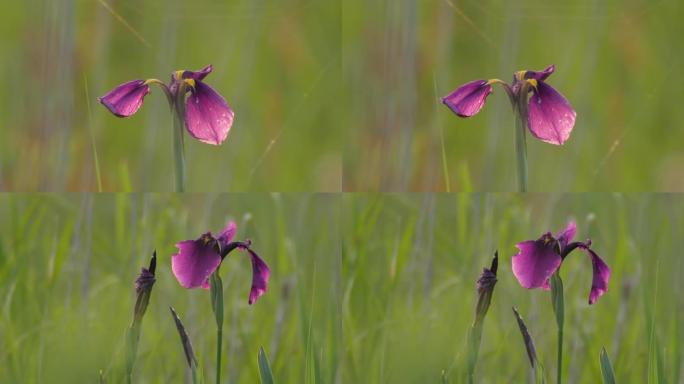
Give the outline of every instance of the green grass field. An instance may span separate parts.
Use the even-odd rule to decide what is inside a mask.
[[[99,191],[98,170],[103,191],[173,191],[172,118],[162,92],[154,87],[137,114],[127,119],[115,118],[96,99],[127,80],[154,78],[169,81],[172,72],[181,69],[197,70],[211,63],[215,70],[205,81],[224,96],[235,112],[235,120],[227,140],[220,148],[203,144],[186,136],[188,190],[200,192],[251,191],[339,191],[341,187],[341,153],[343,132],[337,116],[345,111],[337,96],[340,88],[340,10],[334,3],[291,0],[274,2],[201,0],[197,1],[67,0],[63,1],[27,0],[3,7],[0,40],[1,48],[0,77],[11,90],[0,95],[3,123],[0,132],[0,189],[7,191]]]
[[[269,355],[277,382],[330,383],[340,373],[341,335],[340,302],[333,299],[340,296],[340,241],[339,230],[340,198],[334,195],[281,195],[273,194],[233,195],[104,195],[0,195],[0,383],[96,383],[101,369],[108,384],[124,382],[124,335],[132,317],[135,295],[133,283],[142,266],[147,266],[153,249],[158,251],[157,279],[143,323],[134,383],[179,383],[188,373],[183,352],[168,306],[172,305],[182,317],[209,384],[214,381],[215,327],[208,291],[182,289],[171,272],[170,258],[178,241],[195,238],[208,230],[219,231],[230,217],[238,222],[238,239],[252,239],[255,249],[271,267],[270,290],[252,306],[247,305],[252,270],[246,254],[232,253],[221,268],[225,294],[224,357],[223,382],[255,383],[258,379],[257,354],[261,345]]]
[[[613,270],[608,292],[593,307],[587,304],[592,265],[583,253],[571,253],[560,270],[566,286],[565,382],[600,382],[599,351],[606,347],[620,383],[681,383],[682,308],[680,251],[684,243],[684,199],[676,195],[584,194],[579,195],[455,194],[374,195],[230,194],[186,195],[105,194],[101,195],[0,195],[0,305],[0,382],[96,382],[101,369],[108,383],[123,382],[124,334],[131,318],[134,299],[133,281],[156,247],[159,257],[157,280],[143,326],[134,380],[143,383],[181,382],[188,375],[180,343],[167,307],[173,304],[185,323],[208,382],[213,382],[215,334],[208,291],[182,289],[169,270],[175,242],[195,237],[207,230],[217,231],[230,217],[238,222],[238,239],[250,239],[272,270],[269,292],[250,307],[247,303],[251,269],[244,254],[232,254],[221,269],[225,287],[224,381],[252,384],[258,380],[256,357],[260,345],[268,352],[277,383],[321,383],[362,382],[391,383],[440,382],[443,370],[452,383],[463,382],[466,336],[474,315],[475,281],[498,248],[501,259],[492,305],[485,320],[476,382],[524,382],[531,376],[524,347],[510,307],[517,306],[525,318],[551,383],[555,369],[555,325],[548,292],[523,290],[511,274],[510,258],[516,251],[513,244],[562,227],[571,216],[578,221],[578,239],[592,238],[594,248]]]
[[[567,98],[577,111],[577,121],[570,140],[561,148],[528,137],[529,190],[542,192],[645,191],[683,191],[681,164],[684,139],[684,113],[678,102],[684,98],[681,70],[684,51],[677,48],[676,36],[684,34],[681,21],[684,11],[681,1],[610,0],[606,1],[584,0],[568,2],[534,0],[516,1],[397,0],[359,1],[343,1],[342,36],[344,90],[351,100],[346,117],[348,144],[344,149],[344,190],[349,191],[516,191],[513,113],[504,91],[497,86],[481,113],[467,120],[456,117],[439,99],[470,80],[498,78],[510,82],[515,70],[540,70],[553,63],[557,70],[547,81]]]
[[[581,252],[569,254],[560,271],[565,285],[565,336],[564,383],[600,383],[599,352],[604,346],[612,359],[618,383],[680,383],[682,366],[682,272],[681,250],[684,243],[684,199],[675,195],[583,194],[577,195],[461,194],[365,195],[352,194],[344,197],[343,258],[344,382],[403,383],[438,383],[443,369],[454,384],[464,382],[467,331],[474,318],[475,283],[484,266],[489,267],[495,249],[500,253],[498,280],[485,322],[476,383],[532,383],[525,349],[511,307],[517,305],[530,330],[550,382],[555,382],[556,330],[549,292],[522,289],[512,274],[510,259],[518,250],[513,246],[522,240],[535,239],[548,230],[557,231],[573,216],[578,222],[578,239],[592,238],[593,248],[613,270],[608,292],[593,307],[586,304],[591,282],[591,261]]]

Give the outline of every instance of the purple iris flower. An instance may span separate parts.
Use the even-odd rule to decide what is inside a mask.
[[[115,115],[119,117],[128,117],[136,113],[142,105],[145,96],[150,92],[149,85],[153,84],[161,87],[167,96],[169,103],[182,118],[190,135],[202,142],[214,145],[219,145],[225,140],[233,123],[234,113],[223,97],[202,80],[212,71],[213,66],[209,65],[199,71],[180,70],[173,73],[168,86],[159,80],[155,79],[129,81],[118,86],[104,96],[100,97],[99,101]]]
[[[218,269],[223,259],[232,251],[236,249],[247,251],[251,258],[253,274],[252,279],[252,284],[249,296],[249,305],[253,304],[257,299],[267,291],[270,270],[266,263],[251,249],[251,242],[233,242],[236,230],[236,224],[231,221],[215,238],[209,231],[195,240],[188,240],[177,243],[178,253],[172,256],[172,271],[183,288],[198,288],[209,289],[209,278],[214,271]]]
[[[503,85],[515,110],[525,117],[529,129],[532,135],[545,142],[557,145],[562,145],[567,141],[574,126],[576,115],[575,111],[566,99],[545,81],[555,71],[555,66],[551,65],[542,71],[519,71],[514,74],[512,84],[508,84],[499,79],[481,80],[472,81],[463,85],[442,99],[442,102],[460,117],[471,117],[478,113],[484,105],[488,96],[492,91],[492,84],[497,83]],[[529,92],[533,95],[528,97]]]
[[[549,231],[536,240],[530,240],[519,243],[515,246],[521,251],[512,258],[512,267],[514,275],[522,286],[529,289],[538,288],[550,290],[549,279],[560,267],[562,262],[569,253],[578,248],[584,250],[590,256],[593,269],[593,275],[592,284],[589,296],[589,304],[594,304],[607,290],[611,272],[609,267],[605,263],[591,248],[591,241],[581,242],[572,242],[576,232],[576,223],[572,221],[554,237]]]

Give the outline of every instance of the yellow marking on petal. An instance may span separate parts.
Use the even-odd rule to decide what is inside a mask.
[[[515,72],[515,77],[516,75],[517,80],[522,81],[524,78],[524,74],[525,76],[526,71],[523,70]]]
[[[182,77],[182,75],[184,71],[182,70],[178,70],[174,72],[174,76],[177,81],[180,81]]]
[[[527,83],[529,84],[536,89],[538,84],[536,79],[527,79]]]
[[[193,79],[184,79],[184,81],[194,89],[195,87],[195,80]]]

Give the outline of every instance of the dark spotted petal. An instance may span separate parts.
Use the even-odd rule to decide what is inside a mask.
[[[528,106],[528,114],[527,118],[529,130],[531,131],[532,135],[545,142],[557,145],[562,145],[569,137],[575,124],[576,113],[567,100],[553,88],[540,80],[533,89],[533,94],[530,98]]]
[[[461,117],[470,117],[478,113],[484,105],[487,97],[492,91],[492,86],[486,80],[476,80],[463,85],[447,96],[442,98],[442,102],[456,114]]]
[[[209,144],[218,145],[225,140],[232,125],[234,114],[224,98],[210,87],[201,81],[197,81],[190,96],[186,99],[185,118],[186,126],[191,136],[201,141]]]
[[[98,99],[100,103],[104,105],[108,109],[115,115],[119,117],[128,117],[136,113],[141,106],[144,98],[149,92],[149,87],[144,80],[135,80],[121,84],[108,93]]]

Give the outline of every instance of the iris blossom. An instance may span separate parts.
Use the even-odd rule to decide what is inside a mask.
[[[253,275],[251,288],[248,301],[251,306],[257,299],[267,291],[270,270],[266,264],[251,248],[251,242],[233,242],[237,226],[231,221],[215,238],[209,231],[195,240],[188,240],[177,243],[178,253],[172,256],[172,270],[181,286],[185,288],[198,288],[209,289],[209,279],[212,273],[218,269],[222,261],[231,251],[238,249],[248,252],[251,258]]]
[[[567,141],[574,127],[576,112],[565,98],[545,81],[555,71],[555,66],[551,65],[542,71],[536,71],[524,70],[516,72],[510,85],[499,79],[481,80],[472,81],[461,86],[441,100],[442,102],[460,117],[471,117],[478,113],[483,107],[487,98],[492,92],[492,84],[501,84],[509,96],[512,105],[514,109],[526,123],[528,128],[534,137],[551,144],[562,145]]]
[[[554,237],[550,232],[543,234],[538,240],[530,240],[519,243],[515,246],[521,251],[512,258],[512,267],[514,275],[522,286],[529,289],[537,288],[550,289],[549,279],[560,267],[566,256],[576,249],[580,249],[586,252],[590,257],[593,269],[592,285],[589,296],[589,304],[594,304],[607,290],[610,277],[610,269],[600,257],[591,248],[591,241],[581,242],[572,242],[576,232],[575,222],[571,221],[568,226]]]
[[[212,66],[209,65],[199,71],[180,70],[174,72],[168,85],[157,79],[135,80],[121,84],[105,95],[99,98],[100,103],[104,105],[110,112],[119,117],[129,117],[136,113],[142,105],[145,97],[150,91],[150,84],[158,85],[165,92],[170,106],[184,124],[190,135],[200,141],[208,144],[219,145],[226,139],[233,122],[234,113],[223,97],[203,81],[206,76],[212,72]]]

